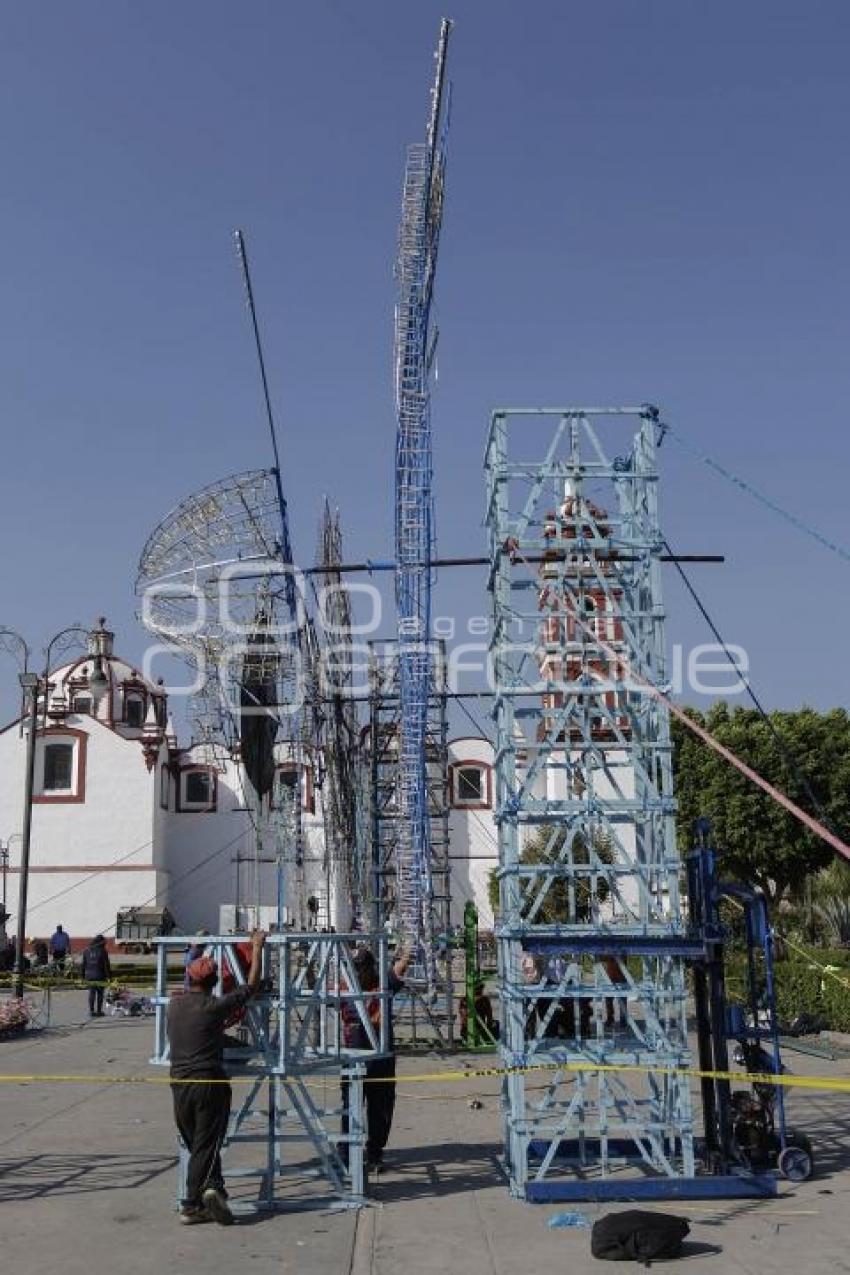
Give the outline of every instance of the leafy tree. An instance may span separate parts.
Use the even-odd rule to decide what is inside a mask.
[[[534,918],[534,924],[581,924],[591,917],[592,882],[590,877],[583,876],[575,883],[575,910],[571,915],[568,884],[564,877],[557,878],[552,881]],[[520,856],[521,864],[554,864],[558,862],[567,838],[567,830],[553,825],[540,825],[526,842]],[[610,836],[601,830],[594,833],[591,840],[596,855],[604,863],[612,863],[614,859]],[[591,861],[587,841],[580,832],[574,839],[572,849],[572,861],[577,864],[587,864]],[[499,912],[499,883],[494,870],[488,881],[488,896],[495,914]],[[600,903],[608,897],[609,889],[607,880],[598,880],[596,887],[596,898]],[[534,895],[536,891],[533,885],[527,887]]]
[[[837,945],[850,946],[850,867],[846,861],[836,859],[812,881],[811,902],[814,913],[820,922],[829,940]]]
[[[713,844],[724,854],[724,869],[738,879],[761,887],[774,906],[801,888],[807,877],[832,862],[835,852],[781,806],[674,719],[672,725],[675,792],[679,805],[677,820],[680,847],[684,850],[693,846],[693,822],[701,816],[711,819]],[[770,713],[771,722],[797,769],[788,760],[758,711],[738,707],[731,711],[726,702],[718,702],[705,715],[690,709],[690,715],[767,781],[786,794],[808,813],[818,817],[797,771],[805,774],[832,829],[846,842],[850,833],[850,715],[840,708],[822,714],[810,709]]]

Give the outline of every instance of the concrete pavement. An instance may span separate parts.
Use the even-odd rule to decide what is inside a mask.
[[[358,1212],[321,1207],[309,1178],[292,1179],[287,1212],[249,1217],[233,1228],[180,1227],[172,1210],[175,1182],[174,1140],[168,1086],[0,1084],[0,1250],[6,1268],[27,1273],[60,1266],[64,1275],[129,1275],[174,1267],[188,1274],[231,1275],[234,1269],[319,1275],[423,1275],[455,1271],[470,1275],[509,1275],[547,1269],[577,1274],[606,1268],[590,1256],[589,1230],[552,1230],[547,1219],[570,1205],[530,1206],[509,1199],[499,1165],[501,1142],[496,1079],[490,1078],[420,1085],[404,1082],[404,1075],[449,1066],[433,1056],[402,1059],[395,1124],[385,1173],[373,1184],[373,1206]],[[812,1136],[819,1174],[799,1187],[784,1183],[775,1202],[698,1202],[669,1207],[692,1220],[689,1264],[707,1275],[773,1272],[850,1272],[850,1109],[846,1096],[812,1092],[792,1096],[792,1122]],[[148,1074],[152,1020],[86,1019],[83,993],[55,995],[51,1030],[0,1044],[0,1073]],[[831,1063],[791,1053],[786,1059],[795,1073],[848,1076],[850,1062]],[[617,1206],[582,1205],[589,1221]],[[248,1188],[236,1179],[231,1185],[236,1199]],[[484,1103],[477,1111],[468,1106],[472,1096]],[[657,1264],[662,1271],[682,1264]]]

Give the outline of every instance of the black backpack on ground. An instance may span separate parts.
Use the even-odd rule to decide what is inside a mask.
[[[682,1241],[690,1230],[688,1222],[683,1218],[668,1214],[636,1209],[605,1216],[594,1222],[591,1235],[591,1251],[594,1257],[609,1260],[633,1260],[649,1265],[650,1261],[676,1257],[681,1254]]]

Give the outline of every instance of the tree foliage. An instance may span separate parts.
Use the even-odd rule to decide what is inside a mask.
[[[592,881],[590,877],[583,875],[575,881],[575,907],[571,909],[567,877],[558,877],[551,882],[534,917],[534,924],[580,924],[591,918]],[[520,856],[520,862],[525,865],[544,864],[556,864],[561,857],[567,838],[567,829],[549,825],[540,825],[527,840]],[[600,829],[594,833],[591,840],[596,856],[604,863],[612,863],[614,858],[609,837]],[[579,832],[572,842],[572,861],[576,864],[588,864],[590,860],[588,840]],[[495,915],[499,910],[499,883],[494,871],[488,881],[488,896]],[[609,893],[608,880],[599,879],[596,884],[595,896],[598,902],[603,902]],[[537,892],[535,885],[527,885],[525,889],[533,895]]]
[[[696,818],[707,817],[712,823],[712,842],[723,854],[724,872],[762,888],[774,904],[800,889],[807,876],[830,864],[835,856],[829,846],[676,720],[672,724],[674,772],[679,844],[683,852],[694,844],[693,825]],[[718,702],[705,715],[690,709],[689,714],[760,775],[815,818],[819,816],[799,776],[805,774],[832,830],[845,841],[850,837],[850,717],[843,708],[820,713],[808,708],[793,712],[772,712],[769,719],[797,768],[787,758],[758,711],[742,708],[730,710],[726,702]]]

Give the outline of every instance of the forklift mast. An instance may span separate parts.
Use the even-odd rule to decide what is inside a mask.
[[[710,821],[698,820],[695,826],[697,844],[686,858],[691,934],[704,942],[704,956],[693,965],[699,1063],[701,1072],[729,1073],[730,1041],[738,1044],[748,1072],[779,1075],[782,1071],[776,1003],[773,940],[765,897],[757,888],[719,880],[718,852],[709,845]],[[741,1159],[734,1144],[732,1097],[730,1080],[714,1075],[701,1078],[705,1128],[705,1160],[710,1172],[727,1174]],[[744,916],[747,958],[746,993],[743,1003],[729,1004],[725,987],[724,948],[727,937],[720,915],[721,900],[730,899],[740,907]],[[785,1107],[781,1085],[770,1090],[782,1151],[786,1145]],[[755,1086],[765,1094],[769,1086]]]

